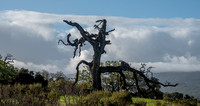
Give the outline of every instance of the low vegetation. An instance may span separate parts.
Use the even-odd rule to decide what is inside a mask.
[[[130,92],[125,91],[119,92],[101,91],[96,91],[92,92],[86,96],[67,96],[63,97],[63,95],[60,99],[60,101],[62,105],[87,105],[91,106],[95,105],[106,106],[122,106],[126,105],[137,106],[199,106],[199,104],[196,100],[188,99],[182,99],[184,100],[176,99],[177,100],[169,99],[171,100],[163,99],[164,100],[156,99],[150,99],[146,98],[132,97]]]
[[[163,106],[172,105],[176,106],[178,105],[183,106],[181,105],[190,106],[195,106],[199,105],[198,100],[191,96],[182,94],[177,92],[169,94],[163,93],[159,90],[161,86],[155,86],[157,93],[153,93],[147,90],[141,85],[145,82],[138,77],[140,86],[145,89],[142,90],[148,95],[144,96],[139,94],[133,86],[128,88],[127,90],[120,89],[119,75],[115,73],[106,73],[102,75],[102,84],[103,90],[97,91],[92,91],[91,77],[87,69],[80,72],[79,77],[80,75],[79,82],[74,86],[74,79],[70,79],[65,76],[62,72],[53,73],[49,73],[44,70],[40,72],[30,71],[27,69],[22,68],[20,69],[15,68],[9,61],[0,60],[0,106],[4,105],[25,106],[31,105],[35,106],[54,105],[59,105],[63,106],[67,105],[88,105],[104,105],[108,106],[112,105],[116,106],[120,105],[147,106]],[[127,77],[127,82],[134,84],[135,81],[129,77],[129,73],[124,73]],[[108,62],[106,63],[118,64],[118,62]],[[157,78],[152,80],[158,80]]]

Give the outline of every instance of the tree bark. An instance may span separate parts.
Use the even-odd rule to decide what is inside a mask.
[[[101,73],[99,69],[101,56],[101,53],[98,47],[97,46],[99,45],[94,45],[93,48],[94,49],[93,62],[91,69],[93,84],[93,89],[97,90],[101,90],[102,89],[101,82]]]

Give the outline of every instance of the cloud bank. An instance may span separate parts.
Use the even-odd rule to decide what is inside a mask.
[[[69,46],[58,45],[57,43],[59,39],[66,39],[66,34],[71,33],[73,39],[80,36],[79,32],[73,27],[69,26],[61,21],[65,19],[77,22],[81,25],[89,32],[97,32],[92,28],[96,20],[106,18],[108,23],[108,30],[115,28],[116,30],[109,35],[107,39],[110,39],[112,44],[107,46],[106,47],[107,54],[102,54],[102,61],[111,60],[123,60],[129,62],[133,67],[140,68],[140,63],[147,63],[148,66],[154,66],[153,72],[176,71],[200,71],[200,51],[199,47],[200,43],[200,19],[188,18],[172,18],[168,19],[154,18],[131,18],[107,16],[89,16],[67,15],[49,14],[30,11],[8,11],[0,11],[0,54],[5,55],[6,53],[10,53],[14,55],[16,59],[14,65],[17,67],[23,67],[38,71],[47,70],[51,72],[62,71],[66,73],[74,73],[76,64],[82,59],[91,60],[93,52],[91,46],[87,43],[83,49],[81,57],[77,57],[73,59],[73,48]]]

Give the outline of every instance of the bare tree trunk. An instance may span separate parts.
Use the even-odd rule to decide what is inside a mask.
[[[101,90],[102,89],[101,82],[101,72],[98,71],[98,68],[94,68],[93,71],[92,75],[92,79],[93,83],[92,82],[93,86],[93,89],[96,90]],[[95,66],[94,65],[94,67],[95,67]]]
[[[93,89],[96,90],[101,90],[102,89],[101,82],[101,73],[99,69],[101,56],[101,52],[99,51],[98,47],[93,47],[94,51],[93,59],[93,63],[91,69],[92,77],[93,85]]]

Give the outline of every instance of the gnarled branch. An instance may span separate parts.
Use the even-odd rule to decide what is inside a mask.
[[[123,82],[124,86],[128,86],[126,84],[125,77],[123,73],[123,71],[129,71],[133,72],[134,78],[136,82],[136,87],[139,93],[143,94],[140,88],[138,82],[139,84],[138,80],[137,75],[141,76],[144,80],[148,88],[152,90],[153,91],[154,91],[154,87],[150,85],[150,83],[155,84],[161,85],[165,87],[170,86],[174,87],[178,85],[179,84],[169,84],[171,83],[164,84],[158,81],[154,81],[150,79],[146,76],[145,75],[140,69],[140,71],[133,68],[131,68],[129,64],[123,61],[121,62],[121,66],[116,66],[118,67],[113,66],[109,66],[101,67],[98,69],[102,72],[100,73],[111,72],[115,72],[120,73],[121,77],[123,78]],[[142,67],[143,68],[145,68],[143,64]]]
[[[82,28],[78,23],[70,21],[64,20],[63,21],[69,25],[74,26],[78,29],[83,38],[85,39],[92,44],[96,43],[95,42],[94,40],[89,37],[89,33]]]
[[[64,20],[63,21],[69,25],[71,26],[75,26],[79,31],[82,36],[80,39],[76,39],[71,42],[69,38],[70,38],[71,34],[68,34],[67,37],[67,42],[66,44],[63,40],[59,40],[58,43],[58,45],[61,41],[65,46],[71,45],[69,46],[73,46],[75,47],[74,51],[74,55],[73,58],[75,57],[77,49],[79,48],[79,57],[81,54],[81,47],[82,47],[84,42],[87,41],[95,48],[100,50],[97,50],[102,54],[107,52],[104,49],[107,44],[111,44],[110,41],[111,40],[106,40],[106,35],[110,34],[108,33],[113,31],[116,29],[108,30],[110,31],[106,32],[106,25],[107,21],[104,19],[101,20],[97,20],[96,22],[98,23],[99,21],[99,24],[98,25],[94,25],[94,28],[99,30],[98,34],[91,34],[83,29],[78,23],[70,21]],[[101,27],[98,26],[102,25],[101,26]]]
[[[83,45],[85,41],[86,40],[82,37],[79,39],[77,39],[73,40],[73,44],[70,40],[71,33],[70,35],[70,32],[67,36],[67,45],[63,40],[59,40],[58,43],[58,45],[61,41],[65,46],[71,45],[69,46],[74,46],[75,47],[74,50],[74,54],[73,59],[75,57],[77,49],[79,48],[79,57],[81,54],[81,48]]]
[[[75,81],[73,85],[73,86],[78,82],[79,70],[79,66],[82,64],[84,64],[90,67],[91,67],[92,63],[93,62],[88,62],[84,60],[82,60],[77,64],[76,68],[76,72],[77,70],[76,75]]]
[[[128,67],[127,72],[129,70],[136,74],[140,75],[145,81],[146,85],[151,89],[153,89],[152,86],[151,87],[149,83],[152,83],[161,85],[165,87],[170,86],[174,87],[178,85],[179,84],[163,84],[163,83],[151,80],[145,76],[143,72],[140,71],[130,67],[129,65],[129,69]]]
[[[106,66],[104,67],[99,67],[100,72],[103,73],[107,72],[111,73],[112,72],[116,72],[120,74],[120,81],[122,89],[126,89],[127,84],[126,84],[124,72],[123,74],[121,66],[116,66],[118,67],[112,66]]]

